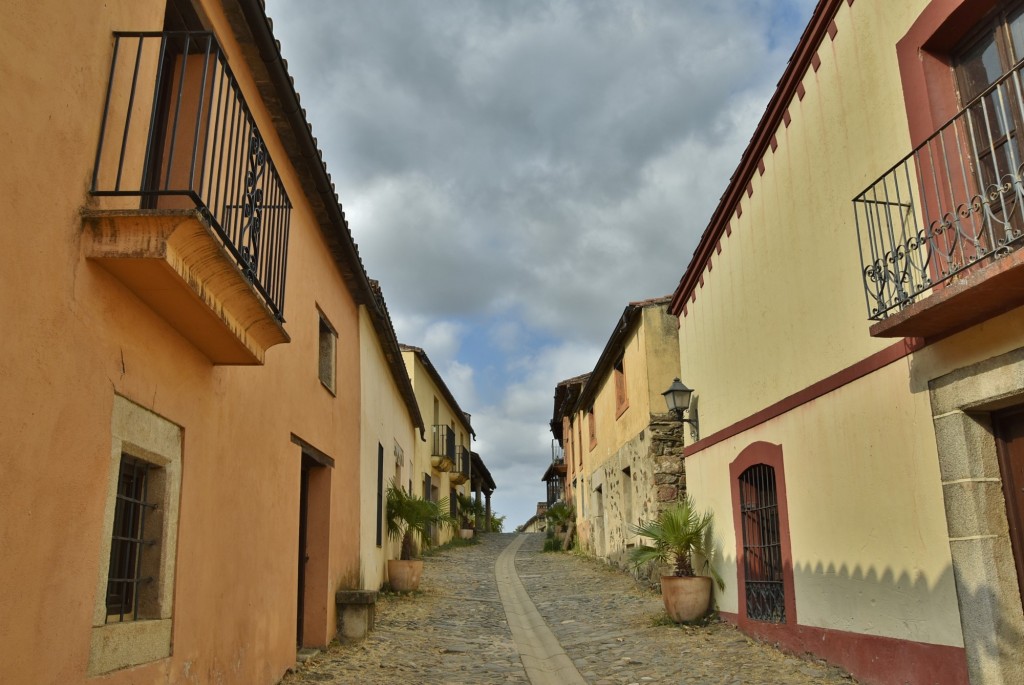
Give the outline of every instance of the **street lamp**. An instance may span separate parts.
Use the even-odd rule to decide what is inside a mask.
[[[681,422],[690,424],[691,428],[691,435],[694,441],[699,439],[698,419],[695,411],[691,413],[691,418],[683,418],[683,414],[690,406],[693,390],[684,385],[677,376],[669,388],[661,394],[665,399],[668,410],[674,414]]]

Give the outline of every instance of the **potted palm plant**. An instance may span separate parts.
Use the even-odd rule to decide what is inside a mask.
[[[456,492],[456,501],[460,526],[460,537],[463,539],[471,539],[474,534],[477,519],[483,517],[485,513],[483,505],[472,497],[472,495]]]
[[[575,510],[571,504],[560,501],[551,505],[545,514],[549,529],[549,536],[555,540],[558,548],[566,549],[570,546],[576,519]]]
[[[430,530],[433,525],[453,527],[455,521],[448,511],[448,501],[446,497],[440,502],[434,502],[428,499],[407,493],[392,482],[386,493],[387,527],[389,539],[401,541],[400,559],[388,561],[388,573],[390,586],[395,591],[406,592],[418,589],[423,567],[423,562],[419,555],[420,550],[430,544]]]
[[[678,623],[693,621],[705,615],[710,605],[712,578],[720,589],[724,589],[724,581],[711,563],[714,550],[712,511],[698,512],[691,497],[688,493],[682,500],[662,511],[657,518],[632,527],[634,534],[653,540],[653,545],[641,545],[631,551],[631,561],[635,568],[651,562],[669,563],[673,573],[661,577],[662,598],[670,619]],[[696,575],[693,565],[694,554],[704,559],[703,568],[710,573],[710,577]]]

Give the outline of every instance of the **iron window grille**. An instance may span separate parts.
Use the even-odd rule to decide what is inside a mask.
[[[199,209],[249,282],[278,320],[283,321],[285,277],[291,203],[242,92],[213,34],[206,32],[171,31],[163,32],[115,32],[113,53],[91,188],[93,196],[139,197],[140,209]]]
[[[773,467],[761,463],[750,467],[739,476],[740,486],[740,504],[743,546],[743,564],[747,617],[753,620],[776,623],[785,623],[785,597],[775,472]]]
[[[157,541],[145,538],[147,513],[156,509],[156,505],[148,502],[148,489],[152,465],[122,453],[119,471],[112,536],[106,603],[108,623],[112,620],[125,621],[126,616],[133,620],[140,618],[140,592],[144,584],[151,583],[155,578],[143,574],[143,558],[147,548],[157,545]]]

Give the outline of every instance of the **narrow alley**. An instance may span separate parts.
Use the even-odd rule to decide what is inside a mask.
[[[702,627],[675,626],[667,621],[659,594],[638,586],[631,577],[597,561],[569,553],[542,553],[543,534],[492,534],[482,536],[477,545],[447,549],[427,558],[420,592],[411,596],[382,595],[377,605],[376,628],[364,642],[356,645],[333,645],[284,678],[281,685],[420,683],[454,684],[540,683],[588,683],[592,685],[663,683],[750,685],[854,683],[842,670],[787,655],[750,639],[725,622]],[[533,606],[545,625],[529,619]]]

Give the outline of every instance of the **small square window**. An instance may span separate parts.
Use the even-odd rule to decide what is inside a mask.
[[[337,333],[321,312],[319,319],[319,378],[321,382],[332,394],[336,394],[336,357]]]

